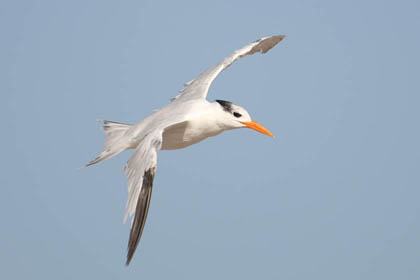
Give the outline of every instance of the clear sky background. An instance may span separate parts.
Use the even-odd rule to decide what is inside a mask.
[[[1,128],[0,267],[1,279],[352,279],[420,279],[420,85],[420,16],[420,1],[75,1],[10,1],[0,3],[0,106]],[[135,123],[168,102],[186,82],[236,49],[261,37],[283,33],[287,38],[265,55],[255,55],[239,61],[217,78],[208,95],[209,100],[221,99],[230,100],[248,109],[252,117],[276,134],[275,140],[247,129],[231,131],[186,149],[160,152],[149,217],[140,244],[130,267],[124,265],[130,224],[122,224],[127,195],[126,182],[122,169],[129,156],[129,151],[91,168],[76,170],[100,152],[104,138],[96,118]]]

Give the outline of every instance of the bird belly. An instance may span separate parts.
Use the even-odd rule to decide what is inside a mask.
[[[166,150],[181,149],[186,147],[197,143],[209,137],[218,135],[223,131],[216,127],[210,126],[203,123],[196,123],[189,121],[187,121],[171,126],[164,130],[162,140],[162,145],[161,150]]]

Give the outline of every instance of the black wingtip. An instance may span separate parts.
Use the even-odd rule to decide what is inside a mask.
[[[138,199],[134,219],[131,228],[129,240],[128,244],[128,248],[126,266],[130,264],[141,237],[146,220],[150,203],[151,198],[154,175],[155,170],[156,169],[152,168],[144,172],[142,187]]]

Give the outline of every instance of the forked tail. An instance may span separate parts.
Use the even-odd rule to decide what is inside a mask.
[[[102,152],[99,156],[89,162],[86,167],[97,163],[103,160],[107,159],[116,155],[122,152],[128,148],[127,142],[124,136],[125,132],[132,126],[129,124],[114,122],[103,120],[97,120],[103,124],[102,128],[106,134],[106,137]]]

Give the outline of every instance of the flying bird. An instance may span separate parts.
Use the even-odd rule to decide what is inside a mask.
[[[124,167],[124,171],[128,181],[128,197],[124,222],[134,214],[129,237],[126,265],[130,263],[141,237],[145,223],[151,199],[153,181],[157,165],[157,153],[161,150],[181,149],[199,142],[209,137],[217,135],[226,130],[241,128],[250,128],[269,136],[274,137],[272,133],[260,124],[252,120],[248,112],[243,108],[229,101],[219,100],[212,102],[205,100],[210,86],[217,76],[239,58],[259,52],[266,53],[286,36],[271,36],[262,38],[237,50],[214,66],[207,69],[193,80],[187,83],[177,96],[173,98],[169,104],[154,112],[143,120],[134,125],[130,124],[101,120],[106,137],[103,149],[99,156],[89,162],[86,166],[92,165],[109,158],[129,149],[134,149],[133,154]]]

